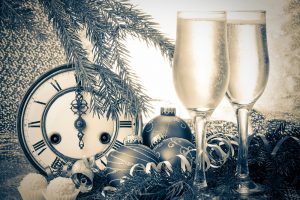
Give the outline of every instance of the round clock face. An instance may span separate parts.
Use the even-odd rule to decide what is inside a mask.
[[[76,100],[76,88],[77,83],[74,70],[70,65],[64,65],[49,71],[43,75],[30,87],[21,103],[18,115],[18,121],[17,125],[20,143],[26,155],[35,168],[44,174],[49,171],[56,174],[60,173],[64,165],[68,162],[74,162],[79,159],[86,157],[95,157],[97,166],[101,169],[105,168],[107,162],[106,157],[111,150],[116,149],[122,145],[125,137],[136,131],[139,126],[139,119],[134,119],[123,114],[114,120],[105,116],[94,115],[89,107],[90,97],[88,93],[82,92],[82,101],[87,104],[83,107],[87,110],[80,117],[74,108]],[[81,132],[83,135],[80,147],[78,134]],[[80,132],[78,127],[82,128]]]

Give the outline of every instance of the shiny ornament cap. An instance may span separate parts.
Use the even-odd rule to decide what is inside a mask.
[[[172,107],[161,107],[161,109],[160,114],[164,116],[175,116],[176,114],[176,108]]]
[[[124,139],[124,143],[125,145],[136,144],[142,144],[143,142],[143,140],[141,136],[135,135],[129,135]]]

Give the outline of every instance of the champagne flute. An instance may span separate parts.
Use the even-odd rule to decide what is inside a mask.
[[[266,29],[266,15],[265,11],[232,11],[227,13],[227,30],[229,58],[230,72],[230,80],[227,93],[226,94],[236,111],[238,125],[239,137],[238,162],[236,171],[237,179],[236,191],[242,194],[250,194],[260,192],[264,189],[262,187],[250,180],[247,157],[248,153],[248,125],[249,111],[263,92],[267,83],[269,71],[269,62],[267,46]]]
[[[193,119],[196,137],[196,170],[193,185],[198,192],[205,192],[207,189],[207,183],[205,173],[206,132],[205,134],[206,122],[225,95],[229,81],[229,72],[227,51],[226,28],[226,13],[222,11],[202,12],[194,11],[182,11],[177,13],[177,31],[175,53],[173,67],[173,79],[176,91],[179,98],[183,104],[189,111]]]

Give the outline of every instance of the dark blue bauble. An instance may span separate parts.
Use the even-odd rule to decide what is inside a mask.
[[[159,160],[157,156],[153,150],[146,146],[141,144],[130,144],[128,145],[122,146],[116,150],[111,152],[108,156],[107,161],[108,159],[107,166],[107,176],[109,180],[109,184],[112,186],[118,186],[122,177],[130,175],[129,174],[130,170],[134,164],[141,164],[145,166],[149,162],[154,162],[156,165],[159,161]]]
[[[176,111],[175,108],[162,108],[161,111],[161,115],[154,118],[147,123],[144,128],[142,133],[143,143],[143,144],[148,146],[152,148],[162,141],[167,138],[177,137],[178,138],[182,138],[192,142],[193,138],[193,135],[190,128],[186,122],[180,118],[176,116],[175,115]]]
[[[164,140],[158,144],[153,148],[153,150],[156,154],[158,157],[160,161],[169,161],[173,162],[173,160],[177,162],[174,158],[177,155],[181,155],[185,156],[192,166],[193,162],[194,163],[196,156],[195,145],[189,141],[185,139],[181,138],[177,138],[173,137],[175,138],[169,138]]]

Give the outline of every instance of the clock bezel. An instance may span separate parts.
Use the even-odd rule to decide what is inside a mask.
[[[59,73],[63,70],[69,69],[72,68],[72,64],[66,64],[58,66],[52,69],[50,69],[41,75],[35,80],[33,82],[27,90],[24,96],[23,97],[18,109],[17,120],[16,128],[18,133],[18,135],[19,143],[26,157],[29,161],[32,166],[39,171],[42,175],[47,176],[46,169],[45,169],[39,164],[31,153],[27,145],[26,146],[26,141],[24,137],[24,132],[23,121],[26,108],[30,99],[30,98],[36,89],[46,81],[51,78],[50,75],[55,75]]]

